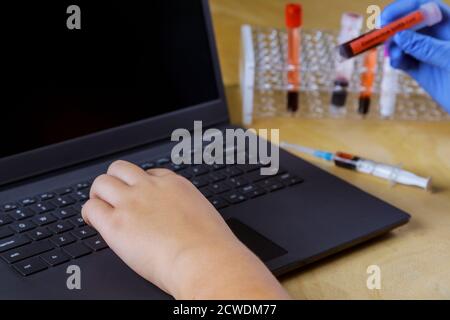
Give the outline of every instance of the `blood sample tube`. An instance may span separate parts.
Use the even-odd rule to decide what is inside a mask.
[[[300,30],[301,32],[302,18],[302,7],[298,4],[288,4],[286,7],[286,24],[288,36],[288,71],[287,75],[288,79],[287,108],[289,112],[296,112],[299,107],[300,74],[301,39]]]
[[[331,102],[331,112],[334,114],[338,114],[344,112],[348,93],[348,89],[354,69],[354,60],[341,61],[336,61],[336,67],[334,84]],[[346,42],[360,35],[363,23],[363,16],[353,13],[343,13],[341,20],[341,30],[337,41],[341,44]]]
[[[364,61],[364,70],[361,77],[361,90],[359,98],[359,106],[358,111],[360,114],[365,116],[369,113],[373,89],[373,85],[375,80],[377,64],[378,52],[376,48],[369,51],[366,55]]]
[[[349,59],[380,45],[397,33],[406,29],[417,30],[434,25],[442,21],[443,16],[439,5],[435,2],[429,2],[420,6],[419,9],[387,25],[380,29],[376,29],[343,44],[338,47],[338,52],[341,60]]]

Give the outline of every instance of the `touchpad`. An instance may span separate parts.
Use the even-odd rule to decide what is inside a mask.
[[[281,256],[287,253],[287,251],[262,235],[248,226],[244,224],[238,220],[233,218],[226,221],[226,222],[235,235],[252,251],[263,261],[266,262]]]

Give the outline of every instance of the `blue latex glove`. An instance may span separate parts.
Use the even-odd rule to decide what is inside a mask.
[[[407,30],[396,34],[389,45],[391,59],[391,63],[394,68],[403,70],[416,80],[446,111],[450,113],[450,7],[439,0],[433,0],[438,3],[443,13],[443,21],[437,25],[415,32]],[[386,7],[381,16],[381,25],[383,26],[405,15],[418,9],[421,5],[431,0],[399,0]]]

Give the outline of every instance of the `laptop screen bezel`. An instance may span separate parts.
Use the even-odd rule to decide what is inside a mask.
[[[0,160],[0,186],[9,183],[88,161],[100,158],[118,152],[165,139],[177,128],[193,129],[194,121],[202,120],[205,127],[229,121],[226,99],[222,79],[208,0],[201,0],[211,55],[215,80],[219,98],[202,104],[192,106],[169,113],[146,119],[140,121],[88,135],[8,157]]]

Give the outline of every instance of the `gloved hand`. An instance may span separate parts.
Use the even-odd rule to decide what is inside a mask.
[[[433,0],[439,4],[443,14],[443,21],[434,26],[426,28],[416,32],[408,30],[399,33],[388,43],[389,47],[391,59],[391,63],[394,68],[403,70],[416,80],[446,111],[450,113],[450,7],[439,0]],[[421,5],[431,0],[398,0],[386,7],[381,16],[381,25],[383,26],[401,17],[418,9]]]

